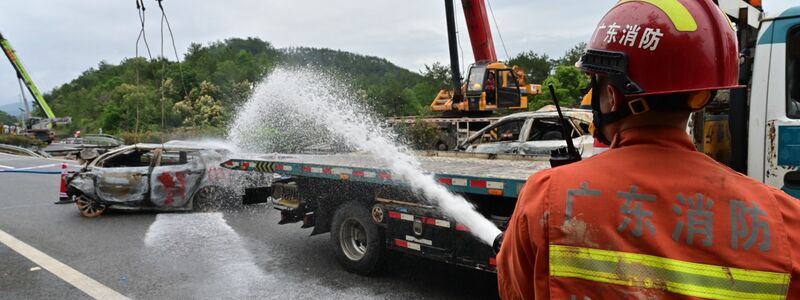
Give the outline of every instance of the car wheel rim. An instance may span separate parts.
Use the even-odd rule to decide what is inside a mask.
[[[356,219],[348,219],[341,225],[340,236],[340,246],[345,255],[352,261],[357,261],[362,259],[365,255],[367,251],[367,238],[365,228]]]
[[[217,196],[218,194],[216,190],[211,188],[204,188],[198,192],[199,194],[195,202],[200,212],[212,212],[218,210],[220,206],[219,200]]]
[[[76,205],[83,216],[90,218],[96,217],[102,214],[105,210],[107,206],[88,199],[83,196],[79,196],[76,200]]]

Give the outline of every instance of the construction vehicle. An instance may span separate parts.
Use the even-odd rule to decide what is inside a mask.
[[[27,103],[24,92],[22,94],[25,101],[26,119],[23,123],[25,128],[24,133],[29,136],[49,143],[53,141],[53,133],[52,131],[53,125],[63,125],[71,123],[71,117],[65,117],[57,118],[50,107],[47,103],[14,50],[9,41],[0,32],[0,47],[3,51],[16,72],[20,84],[25,86],[47,118],[31,117],[31,113]]]
[[[491,30],[484,0],[461,0],[462,5],[473,51],[475,62],[470,68],[466,80],[462,86],[459,62],[458,44],[456,32],[454,0],[445,0],[451,73],[453,84],[452,90],[441,90],[430,106],[433,112],[442,112],[446,116],[485,116],[490,115],[497,109],[513,109],[528,110],[528,95],[541,94],[541,86],[526,83],[524,70],[517,66],[511,67],[502,62],[498,61],[492,37]]]
[[[495,255],[492,247],[479,241],[469,233],[470,229],[444,214],[393,174],[388,165],[365,155],[353,154],[332,155],[274,155],[264,158],[232,159],[221,165],[226,168],[246,171],[273,173],[281,177],[273,186],[274,207],[282,212],[280,224],[302,223],[302,228],[313,228],[312,235],[330,232],[338,260],[349,271],[366,274],[375,270],[392,250],[480,270],[495,271]],[[712,145],[728,141],[733,152],[729,163],[732,167],[756,179],[800,198],[800,103],[800,6],[788,9],[777,17],[764,18],[759,1],[721,0],[717,3],[737,26],[741,48],[741,83],[749,87],[731,91],[723,109],[711,107],[704,120],[718,121],[722,115],[730,119],[730,129],[701,134],[701,144]],[[427,152],[418,154],[420,167],[453,193],[457,193],[475,205],[477,211],[503,229],[503,225],[513,212],[519,192],[531,174],[551,166],[549,157],[451,152]],[[711,115],[711,110],[721,110],[726,114]],[[716,139],[727,134],[732,139]]]
[[[437,140],[432,143],[438,151],[454,150],[475,133],[499,120],[501,116],[491,116],[497,109],[518,110],[528,110],[528,96],[542,94],[541,85],[527,83],[524,70],[518,66],[510,67],[503,62],[498,61],[487,14],[485,0],[461,0],[474,57],[475,63],[470,66],[466,80],[462,85],[457,39],[454,0],[445,0],[451,76],[453,83],[452,88],[440,90],[430,106],[431,111],[441,113],[441,116],[427,117],[406,116],[389,118],[388,123],[395,125],[406,126],[421,121],[438,129],[439,133]]]
[[[800,140],[800,7],[793,7],[774,17],[765,18],[761,6],[761,0],[721,0],[717,3],[736,25],[740,48],[740,84],[748,88],[731,90],[727,101],[717,101],[716,105],[707,109],[708,113],[702,119],[705,126],[695,126],[696,138],[702,138],[698,143],[709,154],[720,159],[734,169],[769,185],[782,189],[792,196],[800,198],[800,149],[797,145]],[[728,151],[729,160],[719,153]]]

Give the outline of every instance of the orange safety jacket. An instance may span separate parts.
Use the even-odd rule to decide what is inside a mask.
[[[567,299],[571,300],[608,299],[797,299],[800,295],[800,200],[736,172],[696,151],[687,133],[678,129],[649,127],[625,130],[616,137],[610,150],[584,161],[540,172],[530,177],[519,198],[497,259],[499,290],[503,299]]]

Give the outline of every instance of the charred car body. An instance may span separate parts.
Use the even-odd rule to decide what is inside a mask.
[[[270,176],[249,174],[229,171],[219,167],[219,163],[223,161],[228,152],[224,149],[195,146],[177,142],[162,144],[139,144],[122,147],[106,153],[87,163],[81,171],[68,176],[68,196],[74,199],[82,215],[86,217],[95,217],[101,215],[106,209],[172,211],[209,211],[236,205],[243,201],[247,203],[266,202],[270,187]]]
[[[562,123],[554,109],[546,107],[538,111],[517,113],[509,115],[486,127],[471,136],[463,143],[459,145],[458,150],[467,152],[491,154],[516,154],[549,156],[552,150],[566,147]],[[591,111],[580,109],[562,109],[570,127],[567,131],[571,133],[570,137],[580,153],[585,157],[591,156],[605,149],[594,149],[594,139],[589,131],[592,118]]]

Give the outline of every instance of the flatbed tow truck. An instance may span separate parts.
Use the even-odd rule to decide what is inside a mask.
[[[272,184],[275,208],[281,211],[281,224],[301,222],[303,228],[313,227],[312,236],[332,231],[332,239],[340,262],[349,271],[365,274],[375,271],[387,256],[386,249],[424,256],[435,260],[488,271],[495,271],[494,253],[491,247],[479,241],[469,233],[469,228],[452,220],[415,194],[389,170],[388,165],[363,153],[324,155],[277,155],[243,159],[232,159],[221,165],[228,169],[273,173],[282,176]],[[418,152],[417,156],[422,169],[451,191],[460,194],[473,203],[478,211],[487,216],[498,226],[502,226],[513,211],[519,192],[531,174],[550,167],[549,157],[541,157],[444,152]]]
[[[281,224],[302,222],[302,228],[313,228],[312,235],[329,232],[340,263],[351,272],[368,274],[378,269],[391,252],[387,250],[409,253],[444,262],[489,271],[496,271],[493,248],[479,241],[469,233],[469,228],[452,220],[394,176],[386,164],[363,154],[311,155],[279,155],[233,159],[222,164],[227,169],[274,173],[281,178],[274,183],[272,197],[281,213]],[[791,8],[774,17],[764,18],[759,1],[720,0],[719,5],[737,26],[741,53],[740,82],[748,88],[731,91],[725,115],[730,121],[730,140],[721,139],[732,151],[729,166],[755,179],[800,198],[800,151],[797,146],[800,140],[800,7]],[[528,176],[536,172],[550,167],[549,157],[533,157],[444,152],[426,152],[417,154],[422,169],[451,191],[460,194],[474,205],[477,211],[503,229],[503,225],[513,212],[517,197]],[[714,139],[700,132],[696,137]]]

